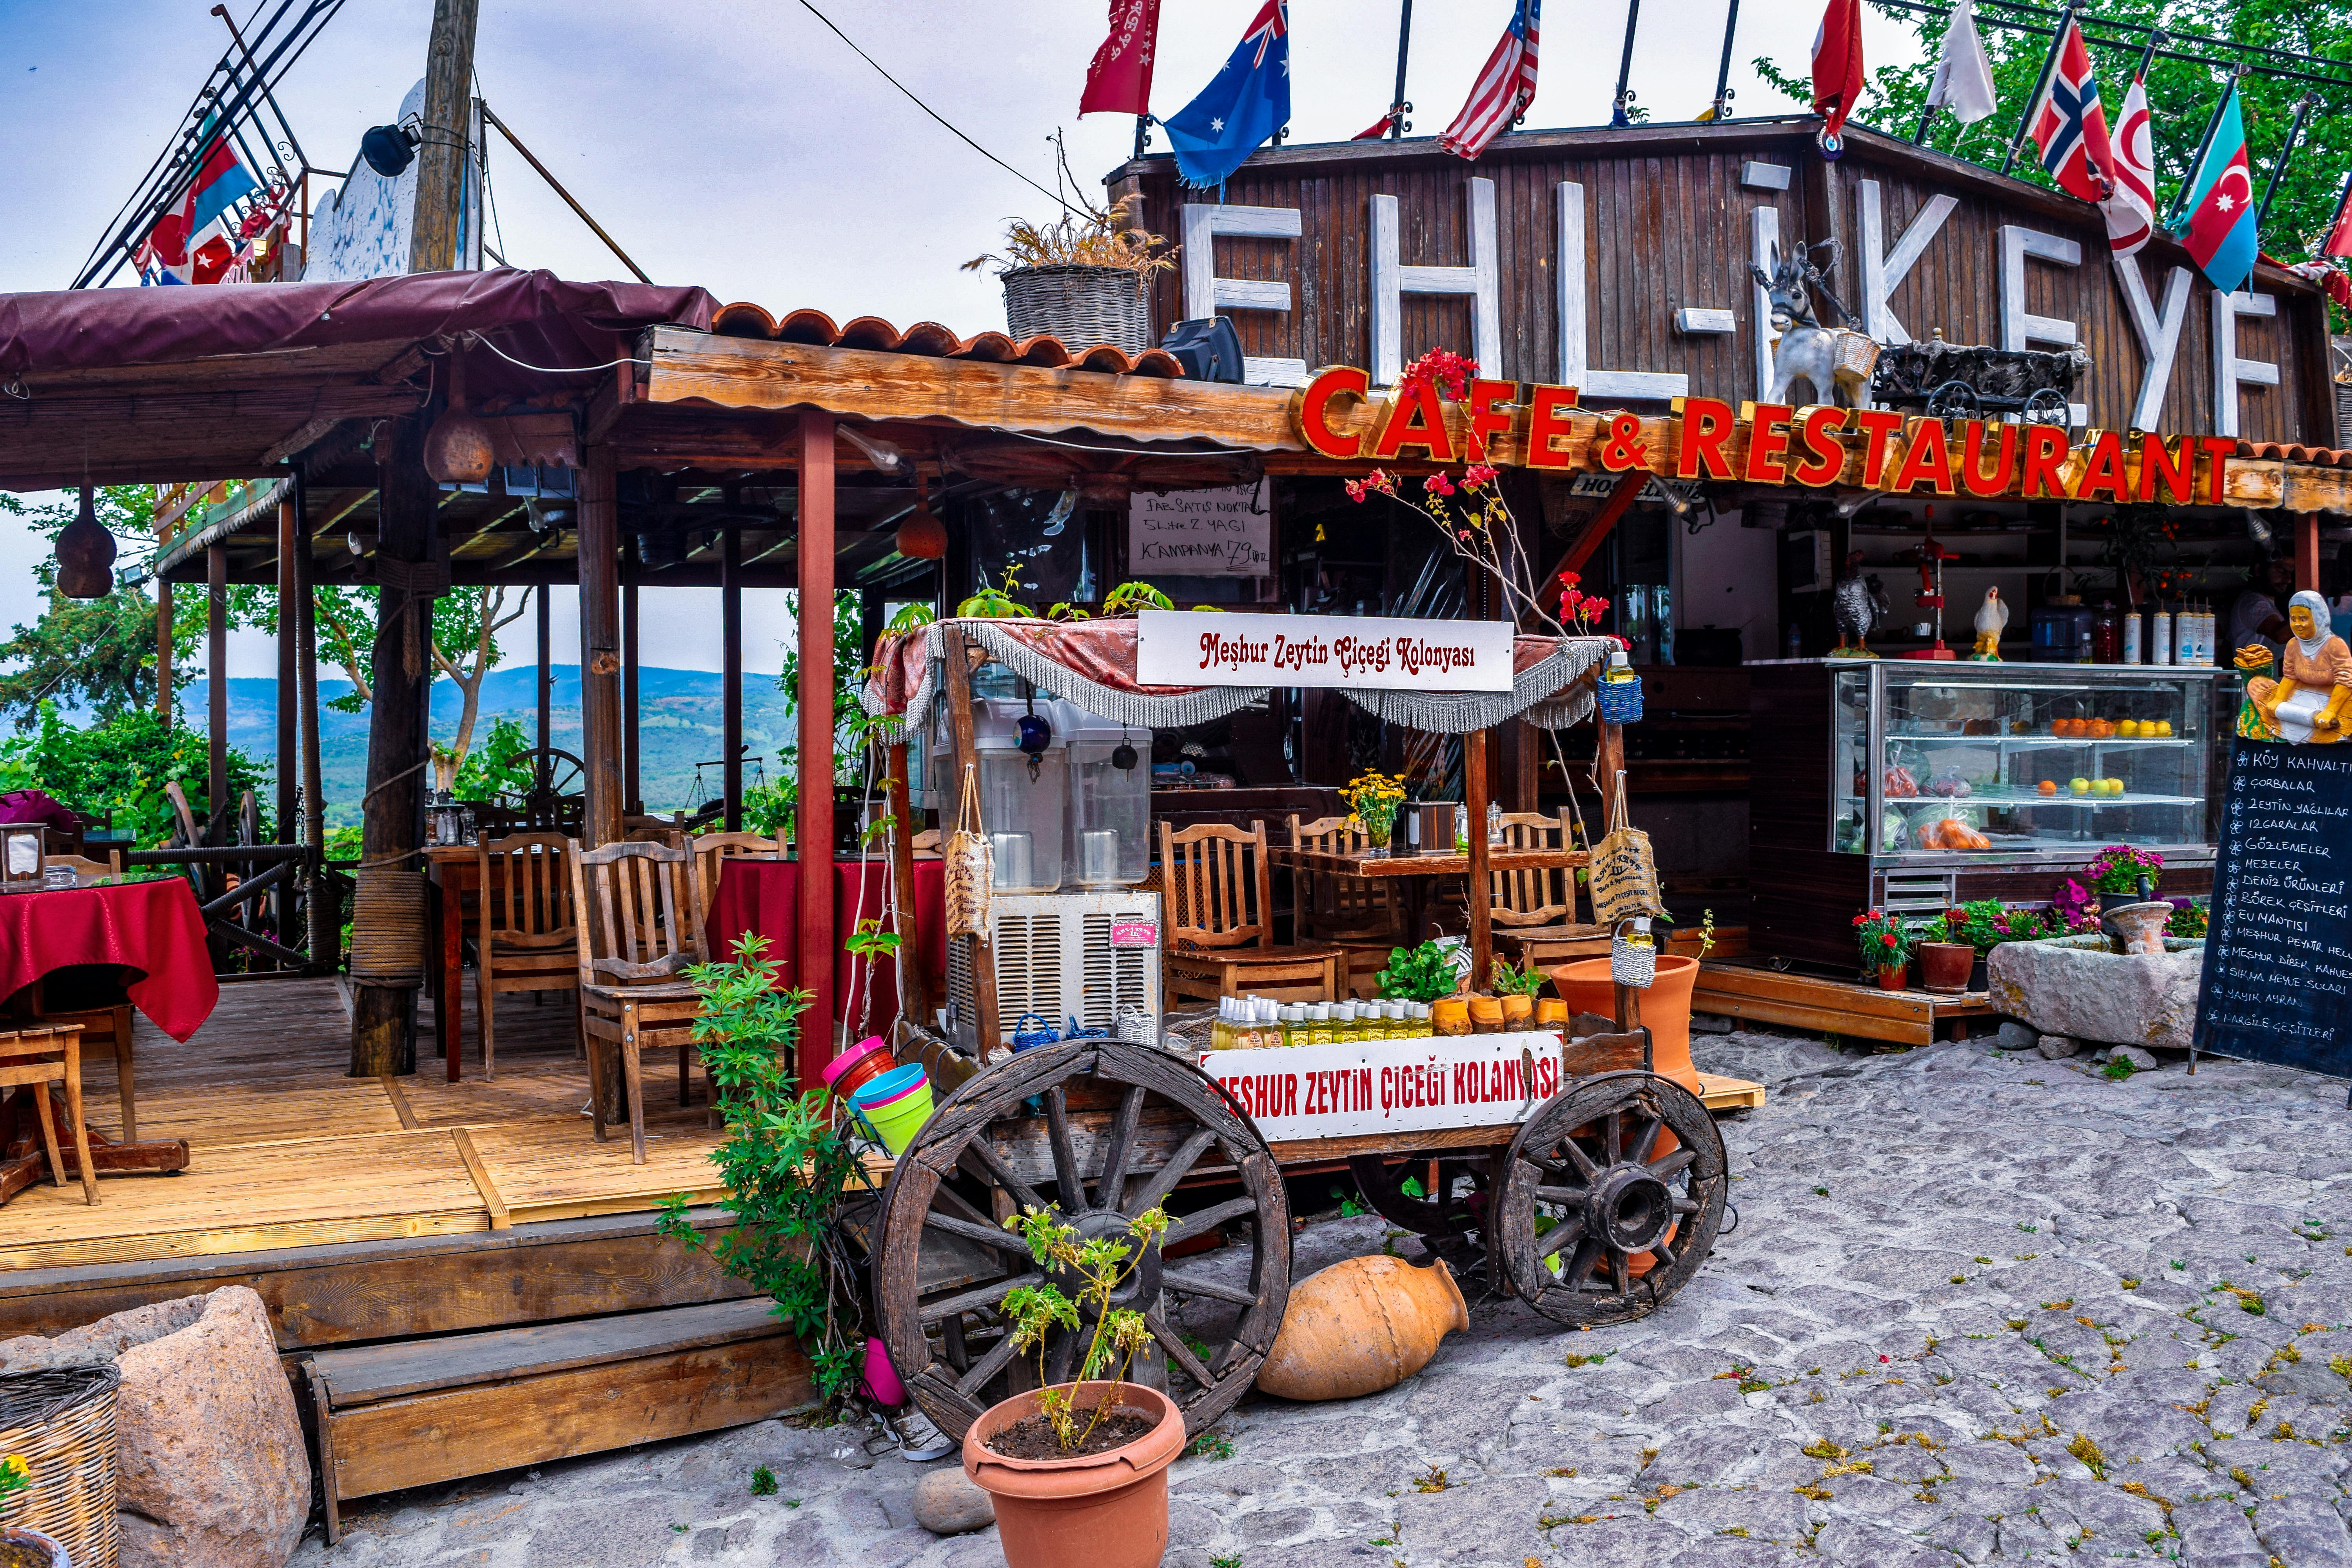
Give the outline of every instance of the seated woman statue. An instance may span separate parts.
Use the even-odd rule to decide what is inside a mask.
[[[2329,743],[2344,739],[2347,703],[2352,705],[2352,648],[2332,632],[2331,616],[2326,598],[2314,591],[2294,594],[2286,616],[2292,637],[2284,649],[2283,677],[2275,681],[2259,677],[2248,683],[2247,695],[2282,737],[2291,742]]]

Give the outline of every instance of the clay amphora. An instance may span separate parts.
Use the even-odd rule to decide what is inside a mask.
[[[1470,1326],[1465,1300],[1443,1259],[1423,1268],[1382,1254],[1348,1259],[1319,1271],[1292,1289],[1279,1332],[1256,1380],[1260,1390],[1294,1400],[1319,1400],[1354,1397],[1387,1389],[1416,1373],[1433,1358],[1444,1333]]]

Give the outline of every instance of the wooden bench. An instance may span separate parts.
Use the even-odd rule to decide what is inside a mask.
[[[765,1296],[606,1317],[322,1352],[303,1361],[316,1417],[329,1542],[341,1539],[339,1505],[352,1499],[763,1420],[813,1402],[811,1365]]]

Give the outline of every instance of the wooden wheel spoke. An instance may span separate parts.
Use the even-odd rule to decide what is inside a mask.
[[[1538,1239],[1538,1255],[1539,1259],[1548,1260],[1557,1255],[1561,1248],[1584,1238],[1583,1222],[1580,1216],[1561,1222]]]
[[[1685,1215],[1696,1213],[1700,1206],[1696,1202],[1685,1196],[1675,1195],[1671,1201],[1673,1212],[1678,1215]]]
[[[1697,1151],[1684,1147],[1654,1163],[1647,1163],[1649,1174],[1662,1181],[1668,1181],[1690,1168],[1697,1160]]]
[[[1630,1154],[1631,1163],[1646,1165],[1650,1163],[1659,1139],[1664,1129],[1664,1120],[1660,1118],[1649,1120],[1636,1139]]]
[[[1184,1177],[1217,1136],[1212,1130],[1202,1127],[1190,1135],[1126,1207],[1133,1214],[1147,1212],[1160,1203]]]
[[[997,1306],[1013,1289],[1045,1284],[1045,1274],[1033,1270],[1018,1276],[1010,1276],[936,1301],[922,1304],[919,1308],[919,1321],[926,1325],[975,1308]]]
[[[975,1135],[958,1156],[959,1164],[972,1161],[978,1168],[965,1167],[975,1176],[1001,1187],[1023,1209],[1048,1207],[1041,1195],[1010,1170],[980,1136]]]
[[[1622,1300],[1628,1295],[1632,1288],[1631,1259],[1628,1252],[1612,1244],[1607,1249],[1612,1273],[1613,1288],[1612,1294]]]
[[[1130,1086],[1124,1093],[1106,1143],[1103,1166],[1097,1182],[1097,1201],[1099,1207],[1124,1210],[1124,1190],[1129,1159],[1147,1091],[1141,1085]]]
[[[1567,1266],[1562,1269],[1559,1279],[1561,1285],[1570,1290],[1581,1290],[1601,1259],[1602,1249],[1599,1241],[1586,1237],[1580,1241]]]
[[[1568,1156],[1568,1160],[1588,1184],[1597,1179],[1601,1170],[1571,1138],[1562,1138],[1557,1147]]]
[[[1076,1215],[1087,1208],[1084,1186],[1078,1169],[1068,1118],[1066,1099],[1063,1086],[1056,1084],[1046,1090],[1043,1096],[1060,1207],[1065,1215]]]
[[[959,1394],[967,1398],[973,1397],[1013,1360],[1016,1352],[1014,1336],[1008,1331],[993,1346],[956,1380],[955,1386]]]
[[[1669,1233],[1661,1237],[1648,1250],[1655,1255],[1660,1264],[1671,1266],[1676,1260],[1678,1256],[1672,1247],[1673,1233],[1670,1227]]]
[[[1256,1200],[1245,1194],[1185,1216],[1171,1226],[1160,1241],[1163,1248],[1186,1241],[1217,1227],[1230,1220],[1255,1213]]]
[[[1217,1380],[1214,1375],[1158,1310],[1146,1315],[1147,1328],[1172,1362],[1203,1388],[1212,1387]]]
[[[1612,1109],[1606,1115],[1603,1121],[1603,1137],[1604,1164],[1613,1166],[1622,1163],[1623,1157],[1622,1132],[1622,1112]]]
[[[1534,1190],[1537,1200],[1570,1206],[1580,1207],[1586,1200],[1588,1188],[1539,1186]]]
[[[1177,1294],[1214,1299],[1245,1306],[1256,1305],[1257,1296],[1253,1291],[1204,1279],[1184,1271],[1163,1267],[1161,1273],[1162,1289]]]
[[[1031,1257],[1027,1244],[1019,1234],[998,1227],[977,1224],[932,1210],[924,1215],[925,1226],[962,1237],[981,1245],[1013,1254],[1024,1259]]]

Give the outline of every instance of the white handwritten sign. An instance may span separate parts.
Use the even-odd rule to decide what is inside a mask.
[[[1201,1052],[1197,1062],[1250,1116],[1269,1142],[1518,1123],[1560,1089],[1562,1039],[1557,1032],[1538,1031]]]
[[[1441,692],[1507,691],[1513,688],[1513,627],[1505,622],[1146,610],[1139,615],[1138,679],[1146,685],[1331,688]]]
[[[1137,576],[1170,575],[1260,576],[1272,573],[1270,514],[1265,510],[1258,486],[1168,492],[1162,496],[1138,490],[1130,501],[1129,566]]]

